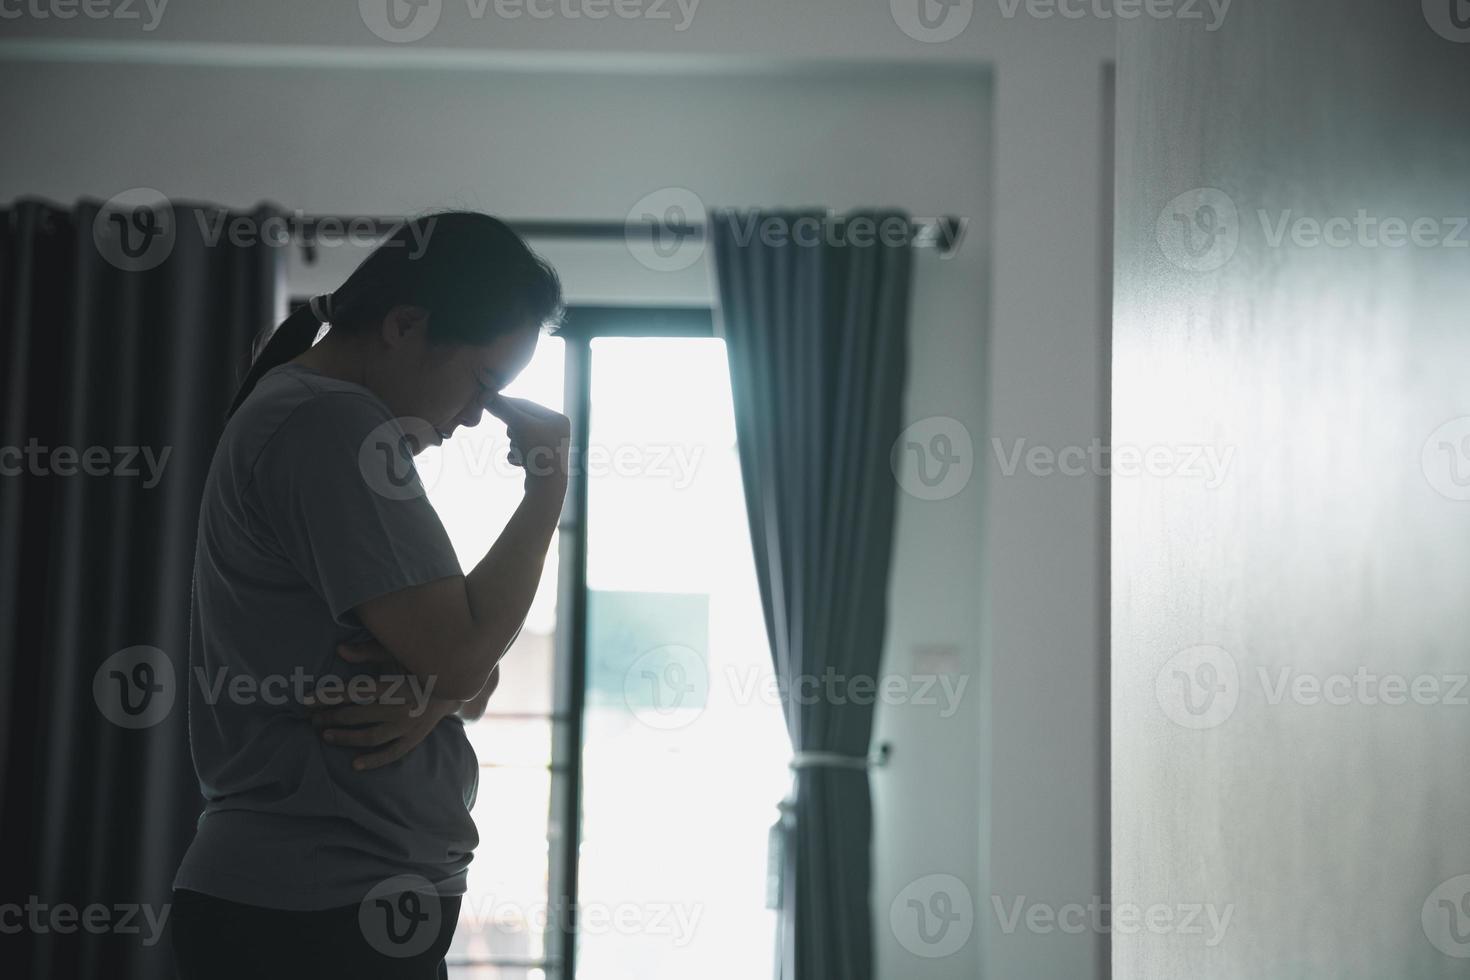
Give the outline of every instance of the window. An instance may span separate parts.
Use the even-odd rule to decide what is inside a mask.
[[[787,786],[790,751],[774,683],[752,564],[723,341],[712,337],[707,310],[574,309],[559,337],[542,338],[534,361],[509,391],[566,412],[573,420],[574,470],[561,526],[527,624],[503,663],[501,685],[482,720],[467,727],[482,767],[475,814],[481,838],[449,963],[459,979],[660,980],[705,975],[767,976],[774,964],[775,913],[765,907],[768,831]],[[478,561],[521,499],[521,473],[507,462],[503,427],[490,418],[419,458],[421,475],[466,568]]]

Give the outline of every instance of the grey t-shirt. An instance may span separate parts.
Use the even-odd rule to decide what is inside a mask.
[[[268,372],[226,426],[208,473],[198,526],[190,632],[189,729],[194,762],[206,802],[196,835],[176,876],[174,886],[256,906],[305,911],[359,903],[374,885],[398,874],[420,874],[446,895],[460,894],[478,836],[471,815],[479,766],[458,718],[445,719],[403,759],[376,770],[354,771],[350,763],[363,750],[326,745],[297,698],[329,674],[345,679],[364,672],[337,656],[338,642],[367,636],[353,609],[364,600],[462,572],[446,532],[407,462],[394,456],[396,424],[388,407],[368,389],[290,363]]]

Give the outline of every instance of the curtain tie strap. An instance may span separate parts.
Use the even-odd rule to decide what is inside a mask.
[[[796,770],[808,768],[833,768],[868,769],[885,764],[887,753],[882,750],[876,758],[863,755],[846,755],[841,753],[824,751],[796,751],[793,755],[789,765],[791,769]]]

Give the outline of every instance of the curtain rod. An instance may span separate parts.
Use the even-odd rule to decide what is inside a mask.
[[[705,225],[697,222],[674,224],[635,223],[610,220],[507,220],[506,224],[526,238],[598,241],[621,240],[633,236],[651,238],[656,229],[675,236],[701,239],[705,236]],[[316,238],[322,225],[332,224],[340,231],[367,232],[372,235],[385,236],[402,223],[404,219],[376,216],[297,215],[292,222],[302,235],[302,247],[305,260],[310,264],[316,259]],[[939,255],[950,255],[958,246],[964,234],[965,222],[953,215],[929,219],[913,219],[910,224],[915,248],[934,248]]]

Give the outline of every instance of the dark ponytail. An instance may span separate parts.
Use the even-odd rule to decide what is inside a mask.
[[[293,312],[272,331],[268,341],[255,357],[248,371],[240,383],[226,418],[233,415],[266,372],[289,361],[311,347],[321,325],[308,305],[304,304]]]
[[[412,219],[395,229],[334,292],[317,297],[291,313],[274,331],[255,357],[234,398],[229,414],[233,416],[264,374],[310,349],[323,323],[349,335],[375,330],[393,307],[407,305],[427,310],[430,342],[483,344],[530,321],[554,325],[563,313],[561,289],[556,272],[507,225],[487,215],[474,212],[446,212]]]

